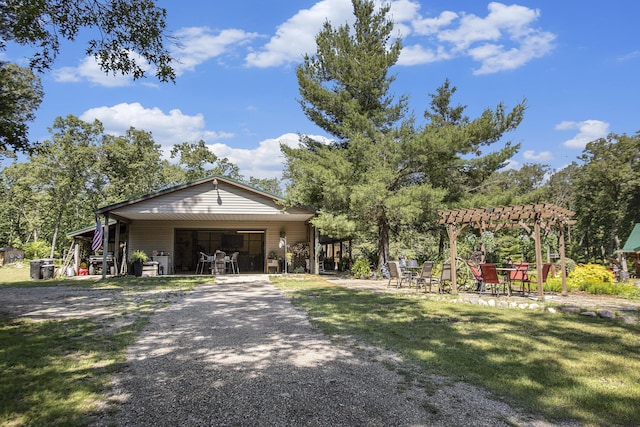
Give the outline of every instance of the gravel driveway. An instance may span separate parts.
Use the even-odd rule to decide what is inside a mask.
[[[134,345],[129,348],[127,368],[115,377],[109,405],[93,426],[438,426],[546,426],[550,424],[529,417],[490,397],[486,392],[462,383],[454,383],[432,376],[421,378],[392,354],[352,343],[335,342],[309,324],[306,314],[293,307],[282,293],[268,282],[267,276],[243,276],[221,279],[216,285],[203,285],[156,314]]]

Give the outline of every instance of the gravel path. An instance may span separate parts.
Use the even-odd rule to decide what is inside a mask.
[[[392,354],[348,343],[337,343],[310,325],[305,314],[293,307],[282,293],[268,282],[267,276],[242,276],[224,279],[216,285],[204,285],[155,315],[136,343],[128,351],[128,368],[115,378],[111,399],[111,406],[93,426],[452,426],[546,426],[551,425],[522,414],[478,389],[463,383],[452,383],[437,377],[420,378],[417,373],[407,375],[411,368],[405,366]]]

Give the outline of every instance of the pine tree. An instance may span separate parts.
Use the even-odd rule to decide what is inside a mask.
[[[524,108],[522,104],[506,115],[501,104],[495,111],[487,110],[473,122],[463,115],[464,107],[451,108],[450,103],[454,90],[447,80],[432,97],[431,108],[425,115],[428,123],[418,128],[407,107],[408,97],[404,95],[397,99],[389,93],[395,77],[389,71],[398,60],[402,47],[401,39],[390,40],[394,23],[386,17],[390,6],[382,6],[377,11],[372,1],[352,0],[356,23],[335,28],[327,21],[316,38],[317,50],[314,56],[307,55],[296,70],[301,96],[300,104],[307,117],[336,139],[329,145],[302,136],[300,149],[281,146],[286,162],[285,177],[292,181],[287,193],[291,200],[318,208],[320,213],[313,223],[325,234],[340,238],[352,237],[375,242],[379,265],[389,261],[389,242],[392,234],[397,235],[406,229],[417,229],[436,223],[437,210],[446,198],[456,202],[464,188],[475,184],[504,163],[519,147],[508,144],[502,149],[482,159],[480,147],[498,141],[504,132],[514,128],[520,122]],[[462,159],[469,156],[477,158],[470,160]]]

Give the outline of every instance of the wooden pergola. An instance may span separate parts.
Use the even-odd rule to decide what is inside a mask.
[[[439,211],[440,217],[439,224],[446,226],[450,244],[452,292],[457,293],[456,262],[457,253],[456,242],[458,236],[465,227],[469,225],[483,232],[489,230],[496,231],[506,227],[522,227],[534,238],[535,246],[538,298],[544,301],[544,291],[542,279],[542,264],[541,230],[549,230],[554,226],[558,231],[562,281],[562,295],[566,294],[565,231],[565,226],[576,223],[571,218],[576,214],[572,211],[550,204],[531,204],[516,206],[503,206],[484,208],[445,210]]]

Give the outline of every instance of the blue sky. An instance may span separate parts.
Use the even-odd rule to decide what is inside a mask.
[[[640,31],[636,21],[640,15],[640,1],[622,0],[611,2],[551,0],[504,2],[469,0],[428,1],[396,0],[390,2],[396,33],[402,36],[404,49],[397,65],[391,70],[398,77],[391,89],[395,95],[409,94],[413,113],[420,120],[430,100],[429,95],[448,78],[458,88],[454,102],[467,105],[466,113],[472,118],[502,101],[509,108],[526,98],[528,104],[523,123],[504,138],[523,145],[509,167],[516,168],[525,163],[545,163],[558,170],[577,158],[588,141],[606,136],[609,132],[633,134],[640,129],[638,109],[640,98]],[[282,165],[279,143],[297,145],[297,134],[325,135],[301,113],[295,68],[304,53],[315,53],[315,36],[326,19],[336,26],[353,20],[351,0],[318,0],[276,1],[236,0],[232,2],[193,0],[162,0],[157,3],[167,9],[169,33],[180,42],[169,47],[177,60],[177,83],[161,84],[153,76],[139,81],[102,74],[92,59],[85,56],[82,43],[66,43],[51,72],[42,75],[45,97],[29,133],[32,139],[45,140],[55,117],[72,114],[88,121],[98,118],[109,133],[122,133],[130,127],[152,131],[155,140],[168,151],[174,143],[205,141],[215,154],[239,165],[241,175],[263,178],[280,177]],[[8,48],[0,58],[24,64],[24,49]]]

